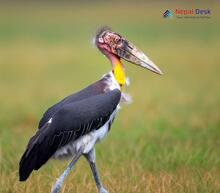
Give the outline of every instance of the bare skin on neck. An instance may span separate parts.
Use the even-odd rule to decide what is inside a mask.
[[[121,60],[115,55],[107,52],[106,54],[105,52],[105,54],[110,61],[112,65],[112,71],[115,77],[115,78],[120,86],[121,88],[124,84],[125,86],[126,80],[125,69],[122,63],[121,64]]]

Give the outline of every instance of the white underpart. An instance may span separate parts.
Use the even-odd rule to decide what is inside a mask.
[[[120,86],[115,78],[115,77],[112,71],[108,72],[110,73],[104,75],[103,77],[108,76],[106,75],[110,75],[111,76],[107,79],[106,80],[105,82],[107,86],[106,86],[105,90],[106,92],[111,90],[118,89],[120,90],[121,89]],[[121,95],[121,102],[122,102],[126,104],[131,104],[132,102],[132,97],[127,93],[122,92]],[[130,84],[129,78],[127,76],[126,81],[126,86],[129,86]]]
[[[87,153],[93,148],[96,143],[100,141],[107,135],[109,127],[109,123],[112,122],[115,116],[116,112],[121,108],[118,104],[116,110],[112,113],[109,119],[103,126],[96,130],[94,130],[85,135],[80,137],[80,138],[75,141],[69,143],[63,147],[57,150],[53,156],[55,158],[61,158],[65,157],[74,156],[80,149],[83,153]],[[113,72],[111,70],[110,72],[104,75],[103,78],[106,77],[105,83],[106,85],[105,92],[107,92],[116,89],[121,90],[120,86],[114,76]],[[127,104],[130,104],[132,100],[130,95],[122,92],[121,95],[121,102],[123,102]],[[126,80],[126,85],[130,84],[129,83],[129,79]],[[53,122],[52,121],[52,117],[48,122],[49,123]]]
[[[121,96],[121,102],[125,103],[126,104],[131,104],[132,102],[132,97],[127,93],[122,93]]]
[[[96,143],[104,139],[105,136],[107,135],[109,127],[109,122],[110,124],[113,120],[118,108],[111,114],[111,115],[107,122],[106,122],[103,126],[96,130],[94,130],[85,135],[80,137],[80,138],[75,141],[69,143],[55,152],[56,153],[52,156],[55,158],[59,158],[72,156],[74,155],[80,150],[85,154],[89,152],[94,146]]]
[[[129,77],[126,77],[126,86],[129,86],[130,85],[130,81]]]
[[[105,84],[106,82],[106,86],[105,91],[106,92],[116,89],[120,90],[120,86],[115,78],[115,77],[112,71],[111,71],[107,74],[103,75],[103,77],[107,76],[109,75],[110,77],[106,79]]]

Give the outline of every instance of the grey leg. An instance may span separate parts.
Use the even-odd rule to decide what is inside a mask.
[[[102,186],[99,175],[98,171],[96,167],[95,158],[96,157],[95,154],[95,149],[93,148],[89,153],[85,154],[84,155],[89,163],[92,171],[93,175],[97,188],[99,192],[100,193],[108,193],[108,191]]]
[[[51,193],[58,193],[60,190],[66,176],[68,175],[75,164],[80,157],[81,156],[81,152],[78,152],[69,164],[65,171],[62,174],[59,178],[58,177],[56,182],[52,188],[52,189]]]

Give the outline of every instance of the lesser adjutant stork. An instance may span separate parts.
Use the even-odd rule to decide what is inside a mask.
[[[20,181],[25,181],[29,176],[33,170],[37,170],[48,161],[51,157],[58,158],[72,157],[72,160],[64,172],[57,180],[55,184],[52,188],[52,193],[56,193],[61,189],[64,179],[68,174],[81,155],[84,155],[90,165],[97,188],[100,193],[107,193],[100,180],[95,161],[95,144],[106,136],[109,131],[115,116],[119,108],[119,104],[123,97],[122,88],[126,83],[125,68],[120,59],[122,59],[152,71],[158,74],[162,74],[159,68],[142,52],[120,35],[114,32],[109,27],[103,27],[97,31],[95,38],[95,44],[102,53],[110,60],[112,67],[111,71],[106,74],[99,80],[80,91],[65,98],[48,109],[44,114],[39,123],[38,129],[35,135],[30,139],[26,149],[20,161],[19,173]]]

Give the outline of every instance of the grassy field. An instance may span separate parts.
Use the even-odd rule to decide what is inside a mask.
[[[157,76],[147,71],[125,62],[126,70],[132,85],[125,90],[133,96],[133,103],[128,106],[123,106],[108,136],[102,143],[97,145],[97,162],[103,183],[110,193],[220,193],[220,187],[220,67],[219,63],[220,37],[220,23],[219,3],[210,2],[209,4],[141,3],[114,4],[106,3],[65,4],[35,3],[22,5],[18,4],[5,4],[0,6],[0,179],[0,193],[45,193],[50,192],[51,187],[55,180],[66,166],[68,161],[61,162],[56,160],[51,160],[24,183],[18,182],[18,163],[28,141],[35,131],[42,113],[50,106],[67,95],[78,90],[99,79],[102,75],[110,70],[110,64],[92,45],[92,38],[98,26],[105,24],[110,26],[144,51],[164,72],[164,76]],[[87,162],[82,158],[65,181],[62,191],[66,193],[97,192]],[[178,8],[212,8],[212,15],[210,19],[162,19],[162,13],[167,9],[173,9]]]

